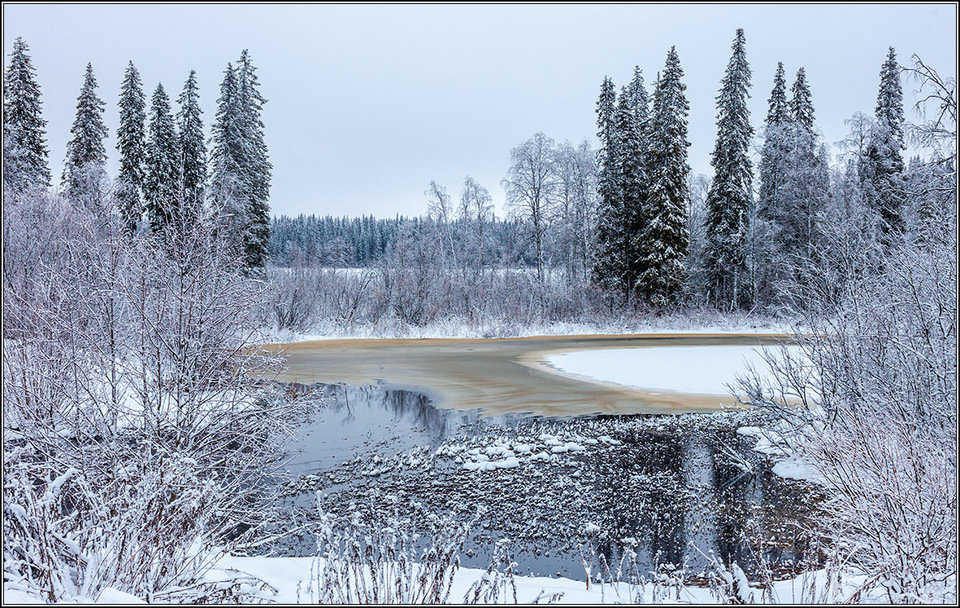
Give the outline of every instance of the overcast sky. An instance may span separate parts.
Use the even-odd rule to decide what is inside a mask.
[[[891,44],[904,64],[915,52],[944,75],[956,74],[956,7],[952,5],[468,5],[129,5],[5,5],[3,43],[6,64],[15,36],[28,42],[42,91],[53,174],[60,174],[85,64],[92,61],[107,110],[109,171],[116,173],[117,96],[128,59],[139,68],[148,98],[159,81],[175,100],[190,68],[198,72],[205,126],[209,132],[224,67],[247,47],[258,70],[266,103],[262,117],[274,170],[270,202],[273,214],[419,214],[425,210],[424,191],[433,178],[458,197],[465,174],[475,177],[491,191],[500,212],[510,148],[540,130],[558,141],[589,139],[596,146],[594,106],[604,74],[621,87],[638,64],[652,83],[671,45],[677,45],[690,103],[690,163],[694,172],[710,174],[709,157],[715,134],[715,98],[736,27],[744,27],[753,79],[750,120],[758,128],[764,116],[777,61],[783,61],[791,82],[798,67],[805,66],[812,90],[817,121],[827,143],[843,139],[846,120],[856,110],[872,113],[881,65]],[[913,101],[912,83],[905,83],[905,99]]]

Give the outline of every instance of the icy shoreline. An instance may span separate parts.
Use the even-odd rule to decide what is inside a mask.
[[[374,325],[360,325],[350,328],[344,328],[333,324],[310,331],[297,332],[286,330],[265,329],[261,338],[262,343],[291,343],[320,340],[348,339],[459,338],[525,338],[530,337],[596,335],[605,336],[663,334],[760,334],[793,335],[797,329],[795,323],[781,320],[752,319],[723,320],[713,323],[700,323],[695,320],[678,318],[661,320],[638,320],[630,322],[597,324],[561,322],[539,325],[505,326],[495,323],[471,327],[457,320],[430,324],[424,327],[394,324],[384,326]]]

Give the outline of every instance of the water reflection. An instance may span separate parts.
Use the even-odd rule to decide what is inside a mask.
[[[592,449],[577,457],[576,475],[556,464],[530,464],[511,471],[466,476],[454,470],[417,474],[442,477],[437,484],[423,483],[423,479],[358,479],[359,486],[407,496],[441,511],[452,509],[466,518],[480,502],[491,508],[483,523],[484,530],[472,540],[462,561],[465,567],[486,567],[496,538],[507,537],[517,540],[515,558],[520,572],[543,575],[583,576],[583,568],[577,544],[583,541],[583,524],[593,521],[605,531],[596,548],[612,566],[620,560],[625,546],[633,547],[642,572],[650,572],[657,564],[670,563],[697,572],[707,567],[712,558],[739,563],[748,573],[757,561],[757,544],[750,537],[777,540],[761,549],[766,560],[790,562],[802,556],[803,541],[783,523],[807,509],[806,498],[784,486],[741,441],[733,428],[688,428],[671,425],[665,430],[652,425],[631,425],[622,447],[612,450]],[[391,386],[315,385],[325,401],[313,420],[304,426],[289,447],[294,455],[289,467],[296,476],[330,471],[357,457],[388,457],[422,446],[435,448],[452,435],[500,436],[508,429],[535,434],[552,425],[577,432],[578,425],[623,421],[620,417],[566,420],[515,415],[483,417],[481,412],[437,409],[424,394]],[[723,449],[738,446],[742,456],[753,462],[758,472],[750,475],[724,457]],[[296,550],[310,554],[314,547],[306,543]],[[358,494],[353,491],[344,493],[347,502]]]
[[[321,400],[321,404],[312,420],[299,428],[288,448],[291,458],[288,468],[292,474],[301,475],[326,471],[358,456],[391,455],[419,446],[435,447],[452,435],[480,432],[490,425],[513,427],[526,416],[516,415],[482,417],[480,410],[454,410],[435,408],[425,394],[388,385],[360,386],[317,384],[310,387]]]

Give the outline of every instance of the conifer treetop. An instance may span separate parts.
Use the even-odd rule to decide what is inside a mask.
[[[766,122],[768,126],[773,126],[784,124],[789,118],[789,110],[786,93],[785,74],[782,62],[778,62],[777,68],[774,79],[774,85],[768,103],[768,111]]]
[[[43,119],[41,94],[34,67],[28,53],[29,47],[21,37],[17,37],[14,42],[9,64],[4,74],[3,129],[5,158],[9,152],[17,156],[16,162],[10,162],[5,172],[5,183],[18,178],[31,186],[49,186],[51,177],[48,162],[48,151],[45,132],[47,121]]]
[[[791,90],[792,94],[792,98],[790,102],[791,116],[793,122],[808,132],[812,133],[814,128],[814,112],[812,102],[812,94],[806,78],[805,69],[801,67],[797,71],[796,79]]]

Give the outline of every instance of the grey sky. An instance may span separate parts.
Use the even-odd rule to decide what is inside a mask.
[[[160,81],[174,100],[191,68],[198,71],[205,125],[209,132],[224,66],[249,48],[268,101],[263,116],[274,171],[270,205],[274,214],[419,214],[425,210],[424,190],[433,178],[458,197],[464,176],[470,174],[489,189],[502,213],[502,187],[511,148],[539,130],[559,141],[588,139],[595,145],[595,103],[604,74],[623,86],[637,64],[651,83],[671,44],[677,46],[690,98],[690,163],[694,172],[710,174],[709,157],[715,134],[715,97],[736,27],[744,27],[753,79],[751,121],[758,128],[763,118],[777,60],[783,61],[791,82],[798,66],[805,66],[812,89],[818,124],[827,142],[839,141],[847,131],[843,121],[856,111],[873,112],[880,67],[891,44],[904,64],[915,52],[944,75],[956,73],[956,7],[952,5],[466,5],[138,5],[8,5],[4,5],[4,66],[16,35],[28,42],[41,85],[53,173],[59,176],[85,64],[91,60],[107,107],[108,151],[111,173],[116,169],[117,96],[125,65],[131,58],[140,70],[148,97]],[[913,103],[912,83],[907,82],[904,98]]]

